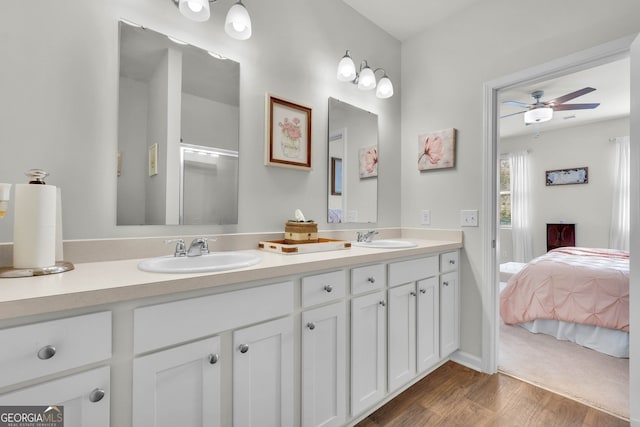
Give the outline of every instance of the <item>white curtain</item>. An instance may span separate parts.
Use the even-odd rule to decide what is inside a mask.
[[[628,136],[625,137],[618,137],[614,139],[616,146],[615,182],[613,195],[612,212],[609,244],[611,248],[629,251],[630,219],[630,140]]]
[[[511,202],[511,216],[513,251],[513,260],[517,262],[529,262],[532,258],[532,245],[531,230],[529,216],[529,200],[530,196],[528,168],[528,153],[524,151],[515,153],[509,154],[510,166]]]

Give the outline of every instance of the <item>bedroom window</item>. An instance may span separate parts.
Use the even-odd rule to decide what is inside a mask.
[[[510,167],[510,160],[506,158],[502,158],[500,161],[500,225],[505,227],[511,226],[511,200]]]

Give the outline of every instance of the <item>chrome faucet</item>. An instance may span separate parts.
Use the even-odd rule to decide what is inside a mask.
[[[165,240],[165,243],[168,244],[172,243],[176,243],[174,254],[175,257],[179,257],[186,256],[186,249],[185,244],[183,239],[168,239],[170,240]]]
[[[201,238],[196,238],[192,241],[186,254],[188,257],[199,256],[204,255],[209,253],[208,244],[208,238],[204,237],[199,237]]]
[[[363,232],[357,232],[357,242],[371,242],[374,236],[380,233],[374,230],[369,230],[371,231]]]

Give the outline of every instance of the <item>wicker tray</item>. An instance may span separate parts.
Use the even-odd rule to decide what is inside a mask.
[[[272,240],[259,242],[258,247],[264,250],[285,254],[296,254],[317,252],[326,251],[348,249],[351,247],[351,243],[347,241],[322,238],[321,237],[317,243],[300,243],[294,244],[286,243],[285,240]]]

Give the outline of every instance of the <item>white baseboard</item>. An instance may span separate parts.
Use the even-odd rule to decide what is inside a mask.
[[[480,372],[482,372],[482,360],[481,358],[465,352],[458,350],[450,356],[451,360],[462,365]]]

